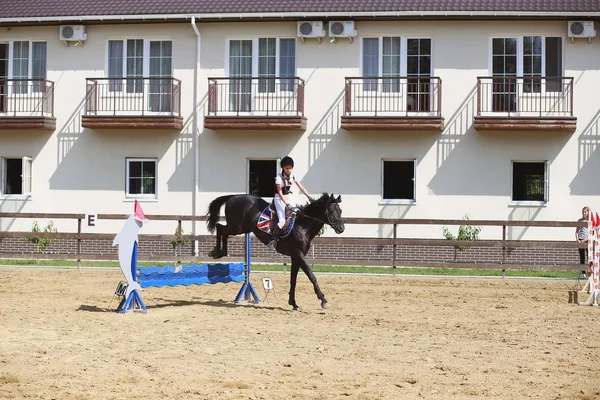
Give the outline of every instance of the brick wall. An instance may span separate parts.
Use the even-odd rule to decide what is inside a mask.
[[[449,246],[430,246],[398,245],[396,257],[398,266],[404,262],[464,262],[495,263],[503,261],[501,248],[472,247],[460,252]],[[374,260],[391,260],[393,249],[392,245],[319,244],[317,238],[312,246],[308,256],[317,259],[336,259],[349,261]],[[505,260],[506,264],[539,265],[572,265],[580,263],[577,248],[516,248],[507,250]],[[35,245],[18,238],[0,238],[0,252],[13,254],[23,258],[35,258],[35,254],[39,252]],[[160,241],[146,240],[139,243],[139,256],[165,257],[165,260],[172,260],[176,255],[170,241]],[[84,240],[82,244],[82,255],[87,256],[117,256],[116,248],[112,247],[112,240]],[[77,254],[77,240],[54,239],[45,251],[67,256]],[[255,238],[252,239],[251,254],[257,263],[262,258],[280,258],[286,262],[288,258],[269,250]],[[230,238],[228,244],[229,255],[233,257],[244,257],[244,241],[242,236]],[[199,253],[203,258],[215,245],[214,236],[203,236],[199,241]],[[193,243],[182,247],[182,256],[193,256]]]

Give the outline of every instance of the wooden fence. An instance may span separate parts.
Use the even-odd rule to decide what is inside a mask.
[[[334,237],[319,237],[314,239],[313,245],[327,244],[334,245],[392,245],[392,255],[390,260],[338,259],[310,259],[312,264],[340,265],[390,266],[395,269],[398,265],[397,247],[401,245],[430,246],[453,246],[499,248],[503,257],[500,262],[477,262],[473,263],[457,262],[402,262],[402,265],[410,265],[426,267],[479,268],[500,268],[504,271],[506,267],[521,268],[518,264],[506,264],[506,253],[511,249],[527,247],[546,249],[559,248],[584,248],[588,245],[574,241],[536,240],[507,240],[507,227],[575,228],[579,226],[587,226],[585,222],[567,221],[530,221],[484,220],[422,219],[358,218],[345,218],[345,224],[380,225],[392,225],[392,238],[367,238],[338,236]],[[91,254],[82,254],[81,249],[82,242],[88,240],[113,240],[116,233],[82,233],[83,222],[86,218],[86,214],[42,213],[0,213],[0,219],[70,219],[76,222],[76,232],[36,233],[29,231],[0,231],[0,238],[44,238],[77,240],[77,250],[75,254],[60,254],[0,252],[0,258],[39,259],[76,259],[80,266],[82,259],[93,260],[117,260],[117,252],[111,255]],[[496,240],[485,240],[465,241],[441,239],[399,238],[397,232],[399,225],[439,225],[458,226],[463,225],[501,227],[501,237]],[[181,242],[203,239],[207,235],[150,234],[139,234],[140,241],[148,240],[161,241],[177,241],[176,262],[200,261],[208,258],[181,255]],[[181,232],[183,221],[207,221],[205,216],[172,215],[147,215],[148,219],[154,221],[177,221],[178,227],[177,232]],[[123,214],[97,214],[97,220],[119,220],[124,221],[130,216]],[[164,256],[156,257],[139,255],[140,261],[167,261]],[[254,262],[286,262],[286,258],[272,258],[260,257]],[[563,264],[558,267],[564,270],[579,270],[581,266],[577,264]]]

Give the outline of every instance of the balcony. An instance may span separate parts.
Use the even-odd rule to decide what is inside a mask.
[[[205,117],[204,124],[205,128],[213,130],[306,130],[306,119],[304,115],[304,81],[297,77],[262,77],[258,78],[246,77],[237,77],[233,78],[209,78],[208,99],[208,113]]]
[[[437,77],[346,77],[344,100],[344,114],[341,118],[341,128],[348,130],[359,130],[368,131],[377,130],[400,131],[442,131],[444,127],[444,120],[441,115],[441,98],[442,88],[441,79]]]
[[[520,76],[504,77],[479,77],[477,83],[477,114],[474,120],[474,127],[479,131],[556,131],[574,133],[577,119],[573,115],[573,78],[565,77],[526,77]]]
[[[7,130],[56,130],[56,120],[54,116],[54,82],[43,79],[8,79],[0,78],[0,129]]]
[[[170,77],[155,77],[151,78],[87,78],[85,113],[82,117],[82,126],[86,128],[99,129],[168,129],[181,130],[183,126],[183,120],[181,116],[181,81]]]

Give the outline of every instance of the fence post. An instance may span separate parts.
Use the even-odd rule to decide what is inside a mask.
[[[394,242],[393,243],[392,262],[392,266],[394,274],[396,273],[396,268],[397,268],[396,264],[397,246],[396,242],[397,236],[397,225],[395,222],[393,225],[393,238]]]
[[[81,271],[81,244],[82,224],[82,219],[78,217],[78,236],[79,234],[77,241],[77,269]]]
[[[502,266],[503,264],[502,271],[502,279],[506,278],[505,277],[505,267],[504,267],[506,260],[506,248],[505,244],[506,240],[506,232],[507,228],[506,225],[502,225]]]

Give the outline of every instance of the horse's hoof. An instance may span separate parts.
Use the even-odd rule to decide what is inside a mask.
[[[301,308],[297,306],[294,306],[292,310],[293,311],[301,311]]]
[[[329,303],[325,302],[322,302],[321,305],[323,309],[325,309],[329,308]]]

